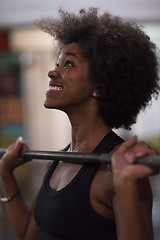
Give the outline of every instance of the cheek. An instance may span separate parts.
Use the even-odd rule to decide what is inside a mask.
[[[88,77],[88,74],[83,74],[83,70],[80,71],[71,71],[73,72],[66,71],[61,73],[61,78],[63,82],[64,86],[64,90],[65,88],[68,92],[68,90],[72,92],[78,92],[82,94],[85,94],[92,93],[94,88],[93,84],[91,82]]]
[[[82,80],[81,83],[80,81],[78,85],[78,82],[75,87],[75,95],[77,95],[77,97],[84,98],[90,98],[92,95],[93,91],[93,87],[90,85],[85,83],[84,84]]]

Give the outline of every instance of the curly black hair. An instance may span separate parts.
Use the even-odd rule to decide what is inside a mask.
[[[81,49],[83,56],[89,61],[90,71],[90,78],[98,85],[100,97],[99,100],[99,105],[102,116],[108,125],[112,128],[116,128],[123,127],[130,130],[131,125],[136,122],[138,113],[150,103],[152,96],[157,97],[160,89],[159,85],[158,70],[158,62],[156,54],[156,48],[155,44],[151,42],[149,37],[144,32],[141,27],[134,22],[124,20],[108,13],[104,13],[100,15],[97,8],[90,8],[87,11],[83,9],[79,11],[79,14],[69,13],[62,10],[59,11],[60,15],[59,19],[49,18],[43,18],[35,23],[44,31],[49,33],[58,41],[60,48],[70,43],[77,42]]]

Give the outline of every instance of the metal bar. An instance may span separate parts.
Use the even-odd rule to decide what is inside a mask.
[[[100,163],[111,164],[111,156],[110,154],[102,153],[86,153],[72,152],[68,152],[60,151],[62,152],[54,151],[45,151],[27,150],[22,150],[20,153],[20,157],[27,159],[31,159],[54,160],[69,162],[76,163]],[[153,156],[149,155],[144,157],[143,157],[136,160],[135,164],[143,164],[149,166],[153,168],[160,168],[160,155]],[[1,150],[0,148],[0,157],[1,157],[5,154],[6,150],[7,149],[2,148]]]

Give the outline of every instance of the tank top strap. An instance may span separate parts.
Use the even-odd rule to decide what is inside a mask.
[[[112,131],[110,132],[106,135],[105,136],[102,140],[93,151],[93,153],[108,153],[115,147],[119,144],[123,143],[125,141],[120,137],[113,131]]]

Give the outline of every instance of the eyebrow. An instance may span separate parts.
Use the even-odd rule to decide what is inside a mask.
[[[69,52],[64,52],[65,55],[69,55],[73,56],[79,60],[80,60],[76,54]]]

